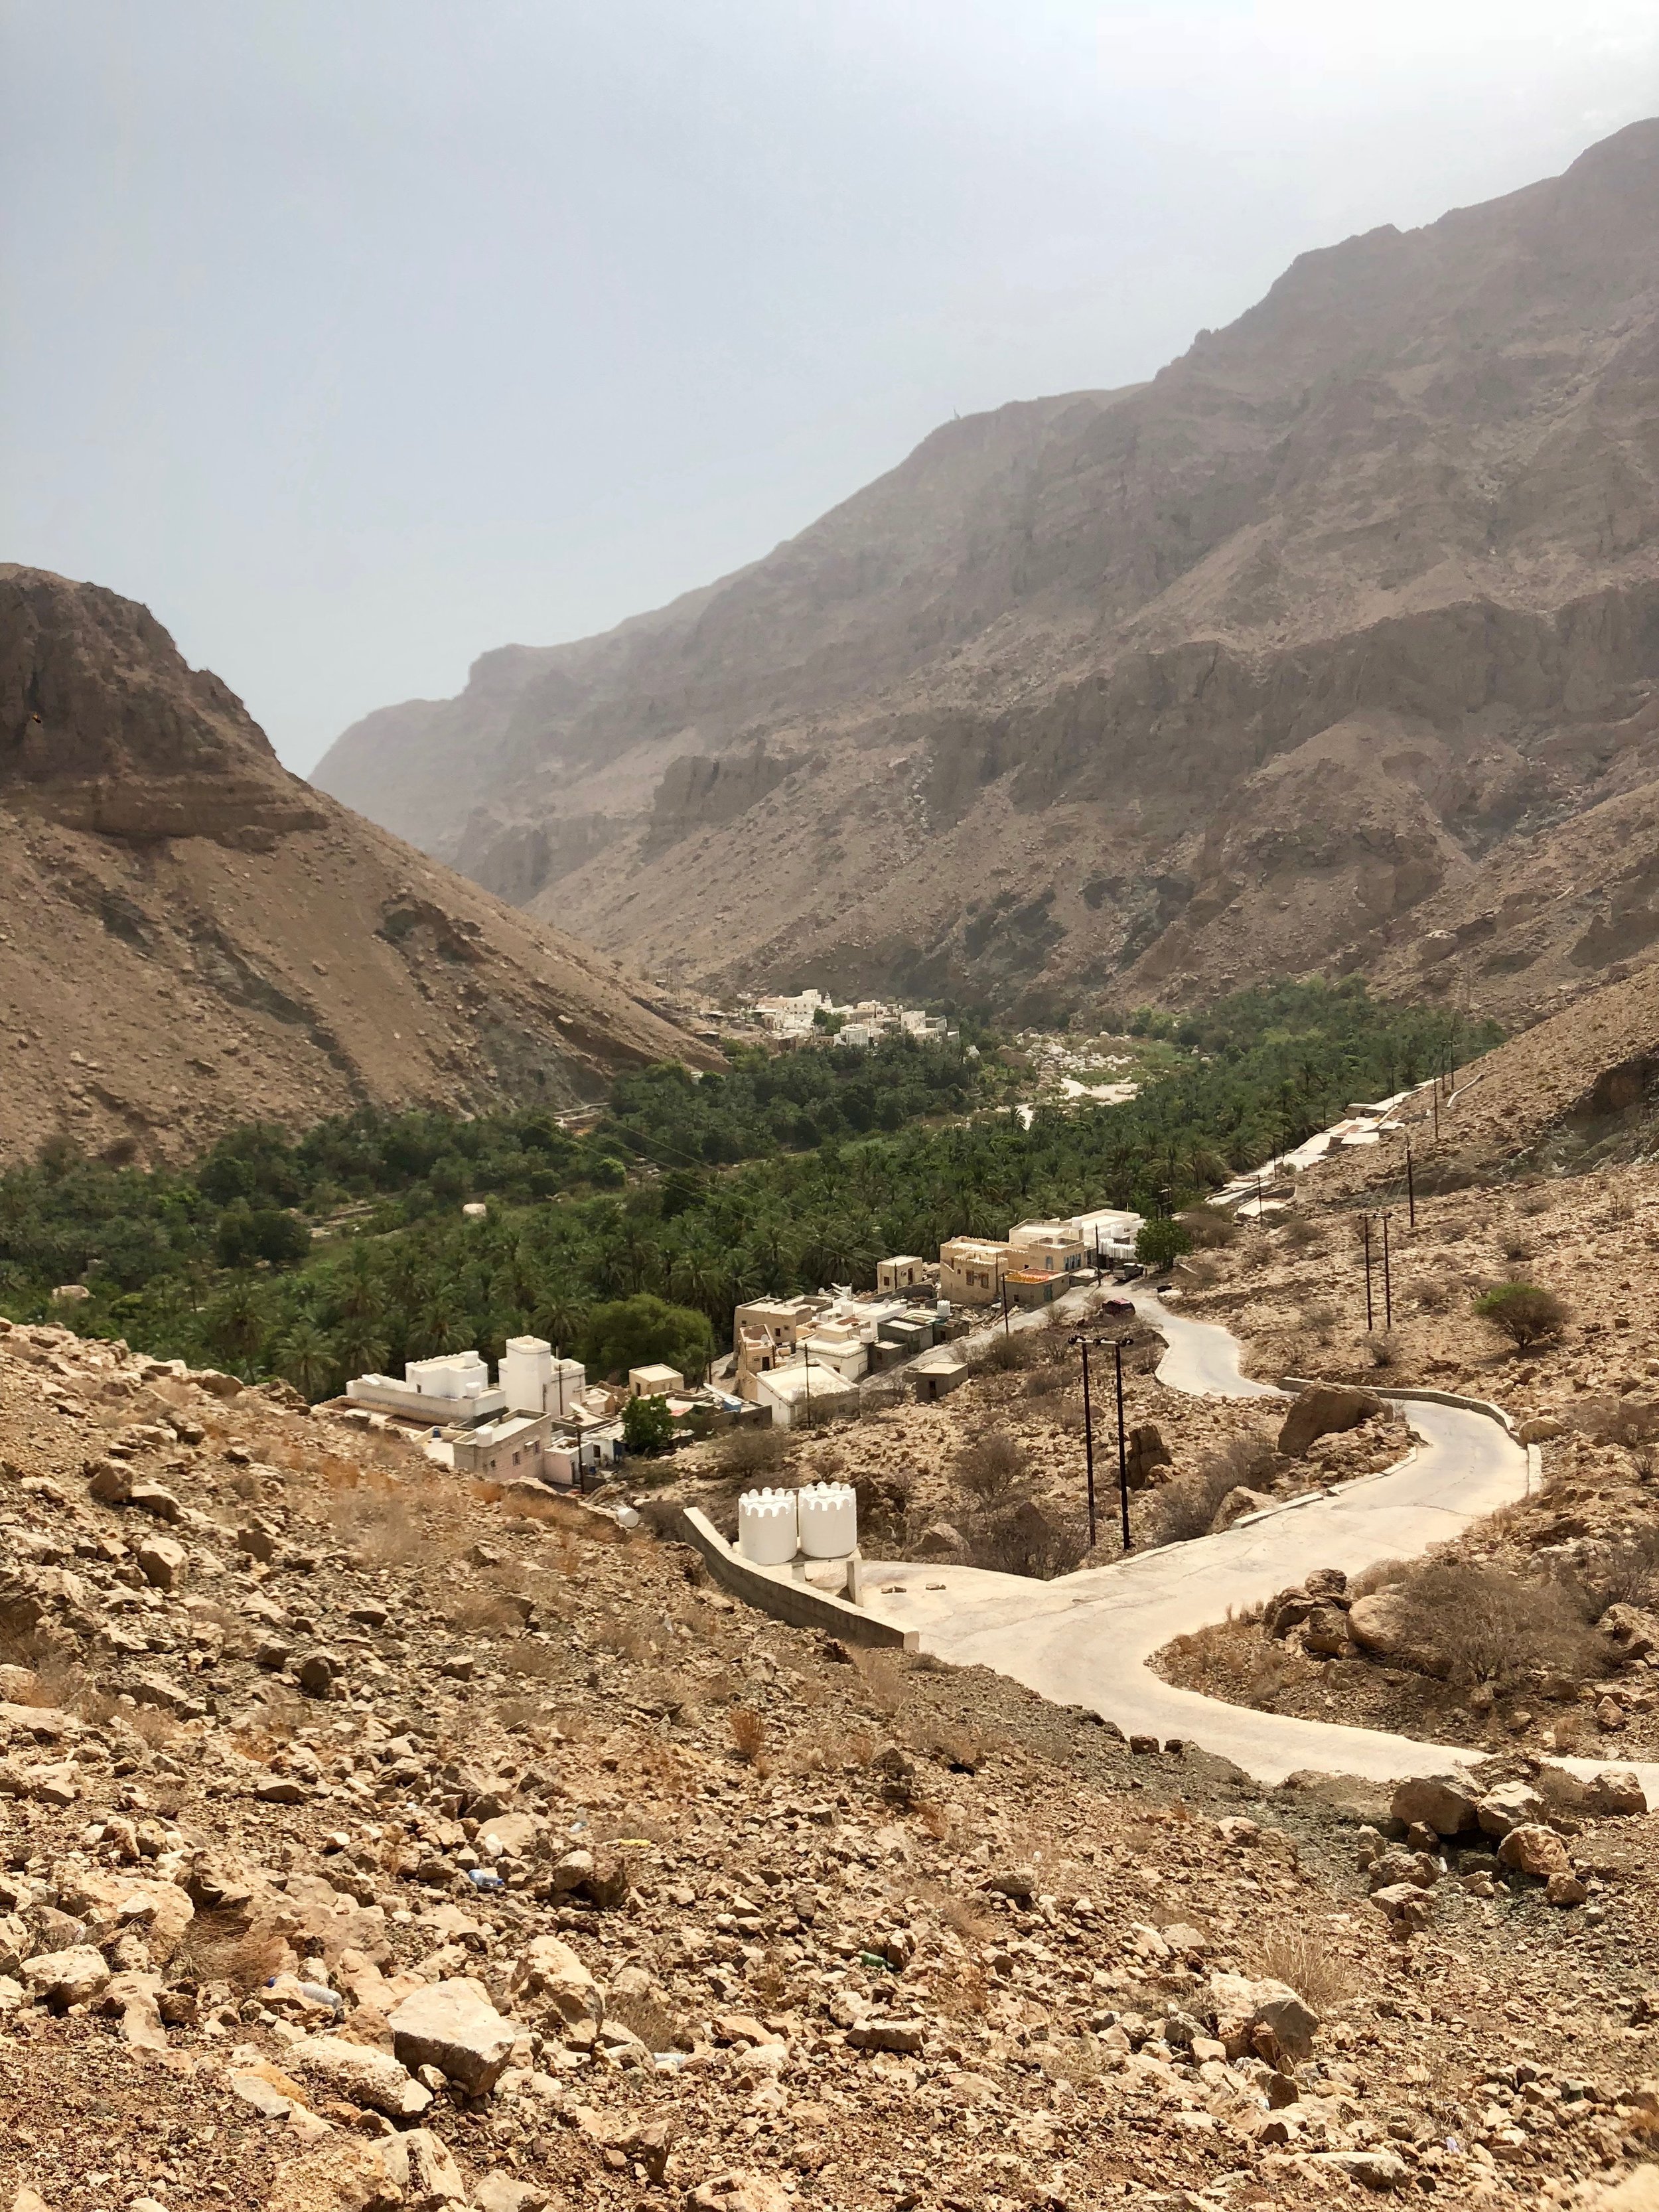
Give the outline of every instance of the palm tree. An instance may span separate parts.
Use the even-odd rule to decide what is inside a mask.
[[[373,1315],[349,1313],[335,1334],[335,1341],[340,1364],[349,1376],[383,1372],[390,1356],[388,1343],[377,1329]]]
[[[540,1303],[532,1310],[531,1326],[533,1333],[551,1343],[562,1356],[581,1338],[586,1325],[587,1310],[565,1286],[555,1284],[546,1288]]]
[[[439,1284],[429,1290],[416,1325],[415,1338],[433,1355],[456,1348],[456,1340],[464,1324],[458,1300],[446,1285]]]
[[[310,1401],[320,1397],[336,1370],[335,1350],[329,1338],[308,1319],[297,1319],[274,1347],[278,1370]]]
[[[342,1315],[356,1318],[379,1316],[383,1301],[369,1246],[356,1243],[349,1251],[337,1279],[336,1303]]]
[[[234,1283],[214,1304],[210,1311],[207,1328],[208,1339],[234,1362],[246,1364],[262,1343],[265,1331],[265,1317],[252,1285],[246,1281]]]

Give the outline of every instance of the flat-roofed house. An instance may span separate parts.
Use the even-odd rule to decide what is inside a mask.
[[[1005,1242],[965,1236],[951,1239],[940,1246],[940,1295],[955,1304],[988,1305],[1000,1301],[1002,1279],[1010,1261],[1011,1247]]]

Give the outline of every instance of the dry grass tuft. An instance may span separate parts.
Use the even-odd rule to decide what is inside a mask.
[[[1280,1930],[1265,1941],[1257,1956],[1258,1972],[1293,1989],[1322,2017],[1340,2008],[1354,1992],[1352,1969],[1333,1949],[1322,1932],[1305,1923],[1299,1926]]]
[[[739,1758],[748,1764],[758,1766],[762,1761],[768,1740],[768,1729],[763,1717],[750,1706],[734,1706],[728,1716],[728,1728],[733,1747]]]

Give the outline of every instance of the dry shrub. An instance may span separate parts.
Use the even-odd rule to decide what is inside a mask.
[[[762,1761],[768,1739],[768,1729],[763,1717],[750,1706],[734,1706],[729,1714],[728,1727],[732,1746],[738,1757],[746,1763],[758,1766]]]
[[[1316,2014],[1323,2016],[1340,2007],[1353,1993],[1352,1972],[1347,1963],[1336,1954],[1322,1932],[1305,1923],[1277,1931],[1264,1941],[1256,1957],[1257,1972],[1267,1977],[1284,1983],[1302,1996]]]
[[[999,1331],[981,1348],[970,1356],[970,1365],[977,1371],[988,1374],[1006,1373],[1024,1370],[1034,1364],[1039,1356],[1036,1329],[1023,1328],[1016,1333]]]
[[[1193,1540],[1208,1534],[1218,1506],[1230,1492],[1237,1486],[1257,1487],[1272,1483],[1274,1457],[1272,1444],[1264,1434],[1236,1436],[1207,1456],[1197,1468],[1175,1476],[1157,1492],[1151,1541],[1156,1546]]]
[[[496,1703],[495,1714],[501,1726],[510,1733],[526,1733],[540,1726],[545,1718],[544,1710],[538,1702],[530,1697],[502,1698]]]
[[[788,1433],[769,1427],[740,1425],[720,1438],[717,1446],[717,1464],[721,1473],[730,1476],[745,1478],[774,1473],[784,1466],[790,1456]]]
[[[173,1978],[228,1983],[234,1992],[244,1995],[263,1987],[277,1974],[292,1970],[296,1957],[285,1939],[268,1926],[246,1927],[240,1915],[198,1911],[187,1926],[169,1966]]]
[[[1225,1272],[1224,1267],[1215,1256],[1206,1254],[1200,1254],[1180,1263],[1178,1272],[1199,1289],[1212,1288],[1222,1279]]]
[[[904,1671],[893,1651],[881,1648],[854,1647],[851,1654],[854,1666],[860,1679],[866,1698],[878,1711],[890,1716],[902,1706],[908,1691]]]
[[[342,1539],[349,1544],[359,1565],[370,1569],[398,1568],[412,1565],[428,1556],[428,1532],[420,1524],[406,1500],[395,1495],[383,1498],[359,1491],[344,1493],[334,1504],[331,1514]]]
[[[1637,1211],[1633,1195],[1627,1190],[1620,1189],[1614,1192],[1610,1198],[1606,1211],[1606,1218],[1612,1224],[1625,1224],[1634,1219]]]
[[[560,1671],[558,1656],[552,1648],[532,1638],[514,1640],[500,1656],[499,1662],[503,1671],[527,1680],[546,1680],[551,1679]]]
[[[1326,1341],[1341,1318],[1340,1309],[1333,1299],[1312,1299],[1301,1309],[1300,1320],[1303,1327],[1316,1333],[1322,1341]]]
[[[1431,1662],[1430,1668],[1461,1687],[1486,1683],[1503,1692],[1555,1677],[1577,1680],[1598,1678],[1607,1669],[1605,1649],[1567,1589],[1558,1582],[1527,1581],[1499,1569],[1433,1560],[1407,1573],[1395,1586],[1402,1602],[1401,1632],[1405,1650],[1421,1651]]]
[[[1025,1450],[1006,1430],[992,1429],[963,1447],[957,1455],[951,1468],[955,1483],[969,1495],[984,1504],[1001,1498],[1023,1484],[1027,1470]]]
[[[902,1547],[914,1485],[911,1474],[899,1468],[854,1474],[851,1486],[854,1493],[860,1542],[865,1551]]]
[[[996,1931],[994,1922],[975,1899],[950,1894],[939,1902],[939,1911],[940,1921],[964,1942],[981,1944],[992,1939]]]
[[[126,1724],[151,1749],[161,1750],[174,1741],[180,1733],[179,1723],[173,1717],[156,1706],[143,1705],[125,1714]]]
[[[1294,1251],[1310,1254],[1325,1249],[1328,1242],[1325,1230],[1301,1213],[1291,1212],[1285,1217],[1279,1225],[1278,1233],[1285,1245]]]
[[[936,1800],[919,1799],[914,1803],[913,1811],[917,1826],[933,1841],[942,1843],[947,1840],[952,1832],[952,1822],[948,1810]]]
[[[975,1727],[944,1719],[927,1721],[915,1733],[917,1747],[953,1771],[975,1773],[988,1756],[993,1747],[988,1737]]]
[[[964,1531],[970,1564],[984,1570],[1048,1580],[1075,1571],[1087,1555],[1086,1522],[1080,1514],[1062,1514],[1025,1496],[1014,1496],[999,1510],[978,1516]]]
[[[451,1605],[445,1617],[450,1630],[463,1635],[499,1636],[509,1634],[523,1627],[522,1610],[502,1593],[488,1589],[465,1593]]]
[[[1385,1332],[1376,1332],[1371,1334],[1366,1348],[1370,1364],[1377,1370],[1389,1370],[1396,1364],[1398,1357],[1397,1346],[1391,1334]]]
[[[615,2021],[635,2035],[653,2052],[661,2053],[690,2046],[684,2024],[659,2000],[650,1993],[623,1990],[607,1995],[605,2009],[607,2021]]]
[[[1650,1528],[1626,1539],[1608,1541],[1558,1571],[1557,1578],[1584,1619],[1598,1622],[1611,1606],[1622,1603],[1646,1611],[1659,1606],[1659,1528]]]
[[[602,1620],[593,1632],[593,1640],[599,1648],[608,1650],[629,1664],[643,1664],[656,1656],[656,1645],[637,1621],[613,1615]]]
[[[1501,1230],[1498,1241],[1498,1248],[1504,1261],[1514,1264],[1528,1260],[1534,1256],[1535,1247],[1532,1240],[1516,1225],[1510,1224]]]
[[[1238,1224],[1230,1213],[1206,1204],[1191,1207],[1176,1217],[1178,1226],[1188,1236],[1190,1249],[1195,1252],[1222,1249],[1232,1246],[1238,1239]]]

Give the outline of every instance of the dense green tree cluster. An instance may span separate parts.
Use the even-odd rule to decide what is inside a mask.
[[[606,1374],[659,1359],[694,1374],[729,1334],[735,1301],[837,1282],[867,1285],[884,1253],[933,1251],[956,1232],[1001,1235],[1013,1219],[1126,1205],[1155,1218],[1326,1124],[1349,1103],[1426,1076],[1447,1043],[1446,1018],[1373,1002],[1358,984],[1285,986],[1231,1001],[1182,1030],[1179,1062],[1122,1107],[1038,1108],[1029,1124],[1003,1102],[1014,1076],[951,1048],[894,1041],[872,1054],[843,1049],[735,1055],[729,1073],[695,1079],[676,1066],[650,1068],[620,1080],[598,1126],[577,1139],[543,1115],[354,1115],[291,1139],[264,1126],[237,1130],[185,1173],[111,1168],[53,1145],[37,1164],[0,1176],[0,1309],[16,1318],[48,1313],[53,1285],[82,1281],[93,1294],[71,1314],[76,1327],[254,1376],[278,1372],[314,1398],[351,1375],[469,1344],[497,1359],[506,1336],[532,1331]],[[483,1218],[463,1218],[463,1200],[487,1199]],[[1493,1038],[1466,1038],[1460,1058]]]

